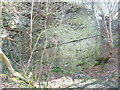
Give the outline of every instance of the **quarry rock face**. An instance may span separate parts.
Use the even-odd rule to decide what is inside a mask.
[[[58,66],[63,68],[67,70],[77,71],[78,72],[83,69],[88,68],[94,65],[95,61],[95,60],[100,54],[100,40],[99,36],[100,32],[96,26],[96,22],[94,19],[94,18],[93,14],[86,9],[82,7],[75,11],[77,12],[72,13],[67,16],[66,14],[66,16],[62,23],[59,25],[50,29],[48,33],[48,35],[51,39],[49,40],[47,52],[49,52],[49,57],[53,58],[51,60],[53,61],[54,59],[54,63]],[[50,45],[51,43],[51,47]]]
[[[62,10],[64,8],[64,13],[59,13],[59,11],[63,11],[59,9],[58,8],[58,13],[55,8],[55,11],[52,13],[56,13],[55,14],[53,19],[52,16],[48,15],[50,18],[47,19],[46,29],[47,29],[46,33],[47,37],[47,41],[45,38],[46,38],[45,35],[41,36],[39,40],[38,41],[37,47],[35,49],[34,53],[32,57],[33,61],[35,61],[38,63],[37,61],[43,60],[43,64],[44,63],[47,61],[54,65],[62,68],[68,70],[79,72],[82,70],[93,66],[95,62],[95,59],[100,56],[100,31],[97,27],[97,22],[96,24],[95,18],[91,10],[86,9],[85,7],[81,7],[79,6],[66,4],[65,7],[65,8],[62,6],[59,7],[63,7]],[[14,43],[14,47],[19,55],[15,58],[14,59],[19,61],[18,57],[26,63],[29,59],[30,53],[29,47],[30,43],[29,42],[30,38],[27,31],[28,29],[23,28],[24,25],[20,24],[16,25],[16,26],[19,33],[20,34],[16,35],[16,32],[10,32],[11,37],[12,36],[16,36],[14,38],[18,42]],[[33,28],[33,48],[39,35],[44,29],[44,17],[42,21],[41,16],[38,21],[35,21],[35,25]],[[6,47],[5,51],[8,52],[13,53],[13,52],[9,50],[12,48],[8,43],[9,47],[5,46]],[[23,22],[29,25],[29,22],[28,22],[22,18]],[[39,26],[38,30],[34,31],[36,27],[38,27]],[[44,48],[45,46],[47,47],[44,53]],[[17,20],[21,18],[20,16]],[[43,27],[43,29],[39,29],[42,27]],[[7,45],[6,43],[3,45]]]

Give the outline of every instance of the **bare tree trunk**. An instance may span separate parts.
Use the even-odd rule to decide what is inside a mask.
[[[106,32],[108,44],[109,42],[109,31],[107,25],[106,16],[102,17],[104,18],[104,24]]]
[[[30,22],[30,55],[32,51],[32,41],[33,43],[32,38],[33,26],[33,12],[34,0],[32,0],[31,10],[31,14],[29,15],[31,15],[30,19],[31,17]]]
[[[32,0],[31,5],[31,12],[30,16],[31,14],[30,21],[30,29],[29,33],[30,39],[29,37],[30,41],[30,47],[29,45],[30,51],[30,55],[29,59],[27,63],[26,71],[28,72],[29,65],[32,59],[32,56],[33,52],[32,54],[33,48],[32,49],[33,39],[33,35],[32,37],[33,33],[33,10],[34,4],[34,0]]]
[[[104,24],[106,32],[107,38],[107,43],[109,55],[106,57],[109,57],[110,58],[112,54],[113,40],[112,35],[112,31],[111,27],[112,23],[111,25],[112,20],[111,22],[111,16],[109,16],[109,21],[107,22],[106,16],[103,17],[104,21]],[[108,24],[107,25],[107,23],[108,23]]]
[[[0,2],[0,29],[3,29],[1,28],[2,26],[2,2]],[[2,45],[2,41],[1,34],[2,36],[2,31],[0,31],[0,48]],[[2,62],[0,62],[0,73],[2,73]]]
[[[110,49],[111,51],[113,46],[113,42],[112,31],[112,27],[111,29],[112,23],[112,18],[110,13],[109,18],[109,33],[110,45]]]

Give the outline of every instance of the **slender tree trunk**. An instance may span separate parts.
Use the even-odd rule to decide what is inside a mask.
[[[109,19],[108,23],[107,20],[106,16],[103,17],[105,30],[106,30],[107,42],[108,52],[108,56],[107,54],[106,58],[111,58],[112,54],[113,43],[112,32],[112,28],[111,27],[112,23],[111,25],[112,21],[111,19],[112,19],[110,14],[108,21]]]
[[[109,18],[109,35],[110,41],[110,45],[111,49],[110,47],[111,50],[113,46],[113,38],[112,35],[113,37],[112,32],[112,26],[111,28],[112,24],[112,18],[110,13]]]
[[[106,32],[107,38],[108,44],[109,42],[109,38],[110,40],[109,36],[109,32],[106,19],[106,16],[102,17],[104,18],[104,25]]]
[[[2,47],[2,37],[1,39],[2,31],[2,2],[0,2],[0,47]],[[0,62],[0,73],[2,73],[2,62]]]

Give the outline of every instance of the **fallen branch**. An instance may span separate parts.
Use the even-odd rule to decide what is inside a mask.
[[[3,52],[1,48],[0,49],[0,58],[6,65],[9,70],[12,74],[13,76],[18,77],[26,83],[31,85],[35,88],[36,88],[40,87],[36,84],[35,83],[35,82],[26,78],[25,77],[25,76],[20,73],[15,71],[11,64],[9,59],[7,57]]]

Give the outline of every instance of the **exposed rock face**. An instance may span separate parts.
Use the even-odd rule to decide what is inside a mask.
[[[100,41],[99,36],[100,32],[99,31],[95,25],[96,21],[93,19],[94,17],[92,13],[91,13],[86,9],[82,7],[81,7],[75,12],[73,12],[68,15],[68,18],[66,14],[66,16],[61,24],[57,26],[50,29],[48,33],[48,36],[52,38],[52,40],[50,40],[47,47],[49,47],[46,52],[49,52],[49,58],[51,57],[55,64],[65,69],[79,72],[83,69],[88,68],[94,65],[95,61],[95,58],[99,56],[100,54]],[[51,48],[50,47],[50,43],[52,43]],[[55,58],[52,57],[55,55]]]
[[[96,24],[95,18],[92,12],[84,7],[81,7],[74,4],[62,3],[58,3],[56,6],[60,8],[53,7],[53,10],[51,11],[52,15],[48,13],[48,17],[46,23],[47,27],[46,29],[47,31],[42,35],[38,41],[38,44],[33,55],[32,60],[36,63],[38,64],[38,61],[43,60],[43,63],[47,61],[54,66],[58,66],[64,69],[73,71],[78,72],[79,72],[83,69],[88,68],[94,65],[95,61],[95,60],[100,54],[100,39],[99,37],[100,31],[97,29]],[[30,38],[28,33],[29,27],[29,22],[27,22],[27,19],[31,20],[26,16],[26,18],[20,17],[17,20],[21,18],[23,21],[16,26],[19,33],[10,31],[10,35],[15,37],[13,38],[18,41],[15,42],[17,43],[13,43],[16,50],[11,52],[10,50],[14,47],[8,46],[10,47],[7,46],[6,52],[16,53],[16,52],[17,50],[18,55],[14,55],[17,56],[13,59],[20,61],[20,58],[22,61],[23,60],[25,64],[29,59],[30,54],[29,45]],[[38,15],[38,20],[34,20],[33,33],[33,48],[39,35],[45,28],[44,25],[45,19]],[[45,52],[43,51],[45,46],[46,46]],[[47,37],[46,39],[45,36],[46,33]],[[39,10],[38,13],[40,13]],[[12,14],[11,17],[13,17]],[[28,27],[27,28],[27,29],[24,28]],[[47,41],[44,40],[48,39],[47,40]]]

